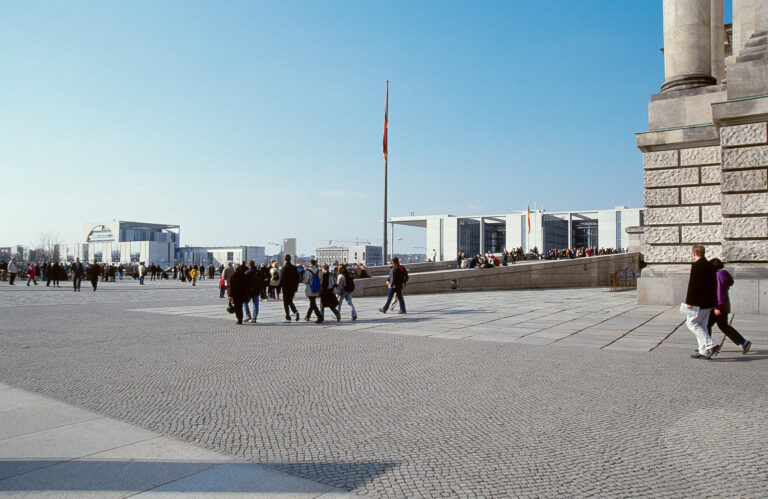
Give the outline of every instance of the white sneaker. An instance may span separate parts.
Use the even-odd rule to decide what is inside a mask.
[[[244,322],[249,322],[252,320],[250,319],[252,318],[248,317],[244,319]]]
[[[291,323],[291,320],[289,319],[284,319],[283,318],[282,323]]]

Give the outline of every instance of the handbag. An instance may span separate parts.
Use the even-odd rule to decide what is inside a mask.
[[[232,314],[235,312],[235,308],[232,302],[232,300],[233,299],[229,298],[228,303],[226,310],[228,313]]]

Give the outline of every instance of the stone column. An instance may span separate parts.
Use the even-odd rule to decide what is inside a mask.
[[[711,0],[663,0],[665,80],[661,87],[662,92],[700,87],[716,84],[716,80],[711,73],[712,60],[711,55]]]
[[[711,74],[720,84],[725,78],[725,40],[724,17],[724,9],[723,0],[711,0]]]

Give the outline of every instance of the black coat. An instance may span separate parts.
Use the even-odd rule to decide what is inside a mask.
[[[297,268],[289,262],[286,262],[281,272],[280,285],[281,288],[284,293],[291,293],[295,294],[297,292],[299,284],[299,274]]]
[[[321,281],[322,285],[321,295],[320,296],[321,300],[321,304],[323,308],[336,308],[339,304],[338,300],[334,291],[334,287],[330,285],[329,281],[330,275],[328,272],[323,272]]]
[[[244,272],[235,272],[230,279],[230,284],[229,293],[234,303],[242,303],[248,301],[248,276],[246,276]]]
[[[706,258],[702,257],[692,264],[689,282],[686,296],[685,303],[689,305],[697,306],[704,309],[717,307],[717,270]]]
[[[74,276],[82,278],[84,273],[84,267],[82,262],[73,262],[71,266],[71,270],[72,270]]]

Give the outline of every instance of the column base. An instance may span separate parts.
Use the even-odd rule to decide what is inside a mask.
[[[671,91],[682,90],[701,87],[715,85],[717,82],[716,78],[710,74],[702,73],[695,73],[676,76],[664,82],[661,87],[661,91],[662,93]]]

